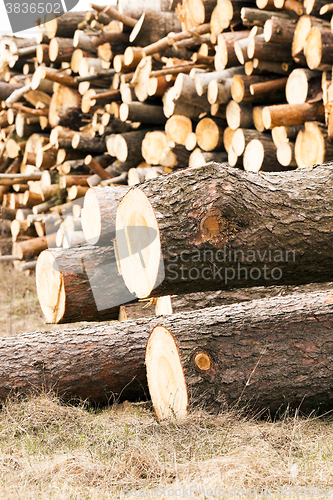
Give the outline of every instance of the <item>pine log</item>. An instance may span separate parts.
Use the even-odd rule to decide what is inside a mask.
[[[282,126],[274,127],[271,131],[273,141],[277,148],[281,145],[289,142],[289,140],[294,141],[302,127],[301,125],[297,126]]]
[[[174,144],[174,142],[171,142],[167,149],[163,151],[160,161],[161,166],[165,167],[164,171],[159,172],[159,167],[155,167],[148,172],[148,176],[146,176],[146,180],[147,180],[156,176],[155,174],[156,172],[160,173],[169,172],[169,169],[182,168],[187,168],[189,160],[190,153],[185,145],[179,144]]]
[[[252,94],[250,89],[251,85],[259,83],[265,83],[272,80],[270,76],[263,76],[253,75],[249,76],[245,75],[234,75],[232,82],[231,91],[232,99],[239,103],[240,102],[266,102],[268,101],[275,102],[283,99],[284,93],[284,85],[279,82],[277,88],[267,94],[267,93],[256,95]]]
[[[309,412],[316,410],[325,411],[332,408],[331,383],[332,375],[326,347],[329,342],[332,325],[332,291],[305,294],[257,300],[249,303],[210,309],[204,311],[179,314],[164,318],[153,330],[149,337],[146,352],[147,377],[150,394],[158,419],[173,418],[182,421],[194,406],[204,407],[216,412],[244,407],[259,411],[280,412],[291,408]]]
[[[286,104],[264,107],[262,112],[263,122],[266,129],[269,129],[278,126],[287,126],[300,125],[308,121],[324,121],[324,105],[320,102],[316,103],[292,104]]]
[[[199,148],[196,148],[191,154],[189,160],[189,167],[197,167],[205,165],[207,162],[214,161],[220,163],[226,162],[228,158],[226,152],[209,152],[203,151]]]
[[[85,19],[86,12],[82,11],[68,11],[63,15],[59,17],[55,17],[51,19],[48,19],[44,26],[47,35],[49,39],[53,39],[55,36],[59,37],[68,38],[72,38],[77,28],[77,25]]]
[[[235,132],[232,128],[228,126],[224,131],[223,137],[223,141],[226,152],[228,153],[232,143],[232,139]],[[210,160],[213,161],[215,160]]]
[[[148,164],[155,165],[160,165],[161,158],[163,153],[168,147],[168,141],[165,132],[159,131],[153,131],[151,132],[147,132],[142,142],[141,148],[141,152],[144,159]]]
[[[139,297],[169,295],[171,290],[177,288],[177,292],[214,289],[265,284],[277,280],[280,284],[314,282],[331,279],[333,262],[330,247],[330,230],[327,225],[326,206],[331,190],[332,168],[324,165],[280,174],[263,174],[259,177],[217,164],[209,164],[199,168],[193,168],[154,179],[129,192],[119,204],[116,225],[116,242],[119,268],[128,288]],[[122,230],[133,220],[132,211],[142,214],[136,220],[145,220],[150,229],[149,236],[151,244],[145,231],[131,229],[132,247],[143,250],[128,257],[127,243],[122,242]],[[160,252],[162,250],[166,277],[159,285],[161,259]],[[261,256],[269,274],[264,279],[263,268],[259,269]],[[313,190],[317,189],[320,183],[321,197],[313,197]],[[317,225],[321,214],[326,217],[324,226]],[[314,211],[317,221],[311,222]],[[208,260],[216,262],[210,267]],[[251,272],[254,263],[257,271]],[[196,184],[196,189],[187,188]],[[258,209],[262,215],[258,220]],[[301,209],[302,221],[298,217]],[[321,227],[325,227],[324,231],[317,231]],[[312,230],[317,235],[313,239]],[[209,250],[214,253],[203,254]],[[158,214],[158,221],[153,213]]]
[[[307,15],[302,15],[299,19],[296,25],[292,45],[292,55],[296,62],[305,62],[305,58],[303,52],[305,45],[307,37],[312,27],[317,26],[321,28],[330,28],[330,24],[326,20],[320,19],[316,17]]]
[[[237,65],[239,61],[235,52],[234,43],[242,39],[248,38],[249,33],[248,29],[245,31],[239,31],[222,33],[218,35],[217,40],[217,44],[215,48],[216,53],[214,59],[214,63],[216,71],[221,71],[228,67],[232,67]]]
[[[36,235],[36,231],[34,227],[35,226],[29,226],[27,220],[21,221],[15,219],[11,222],[10,229],[11,234],[12,238],[12,241],[15,242],[18,240],[19,236],[35,237]]]
[[[282,166],[287,167],[296,167],[297,165],[295,157],[294,148],[295,150],[295,143],[291,142],[286,142],[279,145],[278,144],[276,155],[277,159]]]
[[[39,257],[37,262],[36,273],[37,292],[41,307],[47,323],[66,323],[80,321],[94,321],[110,319],[118,319],[119,309],[118,305],[133,299],[125,288],[122,279],[118,274],[112,247],[107,247],[84,246],[79,248],[55,249],[44,251]],[[84,303],[84,307],[78,307],[79,303]]]
[[[264,60],[260,60],[256,58],[245,63],[244,70],[245,68],[245,74],[249,76],[252,75],[257,75],[270,73],[274,73],[284,75],[288,75],[292,70],[294,66],[293,63],[279,62]]]
[[[79,133],[77,133],[73,136],[72,143],[72,147],[80,151],[88,153],[92,152],[97,153],[105,153],[106,149],[105,139],[103,138],[94,137],[92,138]]]
[[[104,44],[105,43],[128,43],[129,39],[129,35],[126,33],[118,31],[104,30],[101,34],[90,37],[90,40],[94,47],[98,48],[97,47]]]
[[[186,116],[192,119],[197,119],[203,111],[203,108],[194,105],[190,103],[184,99],[180,99],[179,95],[174,86],[166,91],[162,99],[163,103],[163,109],[164,113],[167,118],[171,117],[173,114]]]
[[[248,143],[254,139],[258,139],[260,141],[261,139],[266,140],[268,136],[257,131],[257,130],[241,128],[238,128],[233,135],[231,144],[233,149],[237,156],[241,156],[243,154]]]
[[[13,84],[2,82],[0,82],[0,101],[4,101],[9,98],[9,97],[14,91],[22,88],[23,86],[23,84]]]
[[[170,33],[176,33],[181,31],[181,25],[178,16],[175,12],[161,12],[153,10],[146,10],[141,16],[130,34],[129,41],[137,46],[145,47],[158,41],[166,36]]]
[[[244,69],[240,67],[233,67],[219,72],[197,73],[195,75],[195,84],[198,96],[202,96],[207,92],[210,81],[215,80],[224,80],[228,78],[233,78],[234,75],[239,74],[244,74]]]
[[[143,158],[142,156],[141,149],[142,142],[148,130],[144,129],[139,131],[134,131],[122,134],[118,134],[117,138],[116,147],[115,151],[117,159],[122,162],[129,161],[136,161],[140,162]]]
[[[238,128],[251,128],[253,125],[253,117],[252,115],[253,111],[253,107],[251,103],[246,103],[242,102],[238,103],[232,99],[226,107],[226,120],[229,126],[232,130],[236,130]]]
[[[319,15],[322,6],[326,4],[326,1],[324,0],[304,0],[304,5],[306,13],[307,14],[311,14],[315,16]]]
[[[111,176],[100,163],[90,155],[87,155],[85,159],[84,164],[88,166],[91,171],[98,175],[101,179],[105,180],[106,179],[112,178],[112,174]]]
[[[165,123],[166,118],[163,112],[163,107],[161,106],[147,104],[139,102],[135,102],[125,103],[123,102],[120,107],[119,112],[120,119],[123,121],[128,121],[153,124],[161,125]]]
[[[49,121],[51,126],[54,127],[58,125],[62,125],[70,128],[77,127],[80,122],[80,111],[81,97],[75,89],[62,85],[58,85],[56,90],[54,91],[49,108]]]
[[[118,0],[118,9],[120,13],[124,14],[136,19],[139,19],[142,13],[148,10],[154,10],[158,11],[167,12],[175,9],[171,7],[171,2],[168,0]]]
[[[282,11],[276,12],[278,11],[260,10],[253,8],[243,7],[241,10],[241,17],[243,25],[247,27],[258,26],[264,26],[266,21],[273,17],[277,17],[281,19],[291,20],[299,18],[296,13],[289,11]]]
[[[332,64],[333,60],[331,49],[333,41],[333,34],[330,28],[320,28],[317,26],[313,26],[307,36],[304,49],[304,53],[308,67],[311,69],[315,69],[325,64]]]
[[[187,137],[192,131],[192,121],[188,117],[181,115],[174,115],[168,119],[165,125],[165,131],[167,140],[175,143],[176,144],[180,144],[185,145]]]
[[[205,151],[219,150],[222,146],[223,149],[223,134],[225,127],[225,122],[212,118],[206,117],[198,122],[195,132],[196,134],[197,142],[198,146]]]
[[[99,12],[102,12],[114,20],[120,21],[122,23],[127,26],[134,27],[137,21],[137,19],[119,12],[114,6],[103,6],[92,4],[90,4],[90,8],[91,7]]]
[[[13,255],[17,256],[19,260],[28,260],[33,258],[41,253],[42,251],[55,245],[55,239],[56,233],[54,233],[49,235],[37,238],[30,239],[23,241],[13,243]]]
[[[277,161],[276,153],[277,153],[276,147],[272,140],[268,136],[263,135],[258,139],[253,139],[249,141],[245,148],[244,154],[243,161],[244,170],[248,172],[255,172],[264,171],[269,172],[280,171],[281,169],[280,165]]]
[[[291,46],[294,38],[294,33],[296,24],[296,20],[289,20],[273,17],[267,20],[264,26],[264,38],[265,42],[276,43],[280,43],[284,46]]]
[[[82,214],[82,227],[86,241],[92,245],[110,245],[115,236],[115,230],[116,212],[118,203],[127,192],[129,188],[125,186],[120,186],[116,187],[99,187],[89,189],[85,196]]]
[[[17,135],[21,138],[25,137],[27,138],[36,132],[40,131],[39,118],[38,116],[31,115],[27,115],[24,113],[19,112],[16,116],[15,121],[15,128]]]
[[[60,38],[56,37],[58,38],[54,38],[50,41],[49,48],[49,57],[51,62],[54,62],[58,60],[65,61],[70,61],[73,51],[73,40],[70,38]]]
[[[207,99],[210,104],[227,104],[231,99],[231,90],[232,80],[233,79],[229,78],[224,80],[220,79],[216,80],[211,80],[208,85],[207,94]]]
[[[305,122],[304,126],[304,130],[300,130],[297,136],[295,144],[295,156],[296,162],[299,168],[304,168],[319,163],[323,163],[333,158],[333,146],[327,139],[327,132],[326,127],[324,128],[322,124],[314,122]]]
[[[130,329],[137,326],[133,321],[86,325],[70,329],[50,332],[37,332],[1,339],[1,355],[2,363],[0,397],[2,401],[16,392],[21,395],[30,395],[35,392],[46,391],[54,391],[61,397],[68,400],[89,400],[93,403],[108,403],[114,399],[136,400],[146,398],[148,393],[144,361],[144,351],[149,333],[148,328],[153,328],[157,322],[155,316],[146,331],[132,334]],[[19,350],[21,356],[16,356]],[[138,320],[139,324],[144,320]]]
[[[309,100],[315,98],[323,92],[321,92],[320,77],[320,73],[309,69],[301,68],[297,68],[290,73],[286,86],[286,99],[289,104],[300,104],[304,103]]]
[[[194,106],[197,106],[206,109],[210,106],[207,101],[207,91],[208,85],[203,91],[202,85],[197,86],[196,82],[197,82],[196,78],[192,78],[191,76],[186,74],[180,73],[177,77],[174,84],[174,93],[175,91],[174,100],[176,101],[180,100],[181,101],[186,102]],[[199,86],[200,90],[198,91]]]

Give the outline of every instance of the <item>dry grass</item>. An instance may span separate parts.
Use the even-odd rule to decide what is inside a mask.
[[[17,499],[67,499],[160,498],[176,498],[175,488],[185,488],[192,498],[220,498],[208,489],[227,493],[224,498],[241,497],[255,498],[262,498],[261,489],[271,487],[271,498],[286,498],[288,491],[296,492],[297,485],[307,488],[329,487],[333,479],[333,427],[328,420],[285,417],[274,423],[247,418],[231,413],[215,416],[196,411],[183,423],[170,422],[158,423],[148,403],[127,403],[99,410],[94,410],[81,404],[75,407],[63,404],[52,396],[43,395],[24,401],[12,400],[4,406],[0,415],[0,498]],[[279,496],[279,487],[283,488],[284,494]]]
[[[65,404],[52,395],[42,395],[25,400],[11,399],[0,410],[0,499],[48,500],[142,498],[174,499],[179,498],[207,499],[212,498],[298,498],[320,498],[321,486],[324,498],[328,498],[333,480],[333,427],[329,416],[309,418],[287,415],[274,422],[242,415],[239,411],[213,416],[198,410],[182,423],[157,421],[150,403],[125,403],[102,409],[95,409],[81,403],[75,406]],[[35,329],[45,329],[37,300],[33,276],[25,277],[2,265],[0,277],[0,287],[3,297],[0,304],[1,335],[9,335]]]

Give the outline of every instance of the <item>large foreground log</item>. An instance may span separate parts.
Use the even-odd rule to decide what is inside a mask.
[[[154,408],[159,419],[174,416],[180,419],[186,416],[189,408],[196,405],[203,405],[216,410],[245,406],[260,410],[269,410],[276,412],[290,407],[308,411],[320,409],[332,409],[333,403],[332,381],[333,339],[332,335],[333,319],[333,293],[325,291],[291,296],[263,299],[231,306],[220,307],[163,318],[151,333],[147,346],[146,358],[148,385]]]
[[[333,230],[333,219],[327,214],[327,204],[331,201],[333,185],[333,167],[329,164],[316,166],[297,171],[256,175],[228,167],[222,164],[211,163],[204,166],[190,168],[148,181],[128,192],[118,206],[116,222],[116,244],[119,269],[129,290],[140,298],[193,292],[238,287],[265,285],[302,284],[309,282],[331,281],[333,274],[332,234]]]
[[[26,394],[43,389],[56,391],[61,396],[68,398],[78,397],[96,402],[107,402],[115,396],[131,399],[146,398],[145,349],[151,332],[146,358],[151,395],[159,419],[174,412],[178,418],[186,414],[189,405],[198,403],[220,408],[238,403],[242,406],[249,403],[257,408],[269,408],[274,411],[289,404],[294,407],[301,404],[301,409],[331,408],[333,403],[332,382],[333,372],[332,356],[333,296],[331,287],[324,291],[277,297],[161,317],[155,316],[134,321],[92,324],[62,331],[38,332],[0,339],[0,401],[15,392]],[[170,345],[174,350],[174,356],[170,355]]]

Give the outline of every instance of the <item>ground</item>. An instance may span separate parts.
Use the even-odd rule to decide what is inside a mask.
[[[82,402],[72,405],[66,404],[51,394],[41,394],[27,399],[11,399],[2,406],[0,413],[0,499],[48,500],[144,498],[168,499],[185,498],[201,499],[220,498],[252,499],[305,498],[333,498],[333,421],[330,413],[323,416],[286,413],[278,418],[248,415],[238,409],[218,415],[210,415],[200,410],[193,410],[183,423],[172,421],[158,422],[150,402],[124,403],[102,408],[93,408]],[[0,306],[1,336],[9,336],[36,329],[48,330],[50,326],[44,325],[36,294],[34,276],[25,276],[3,265],[0,270],[1,301]]]

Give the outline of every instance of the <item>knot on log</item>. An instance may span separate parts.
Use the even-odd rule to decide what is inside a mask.
[[[226,206],[225,210],[218,208],[211,208],[203,215],[194,217],[198,219],[199,225],[198,232],[193,243],[197,245],[207,242],[218,248],[229,243],[246,223],[238,217],[236,215],[233,210],[228,210]]]

